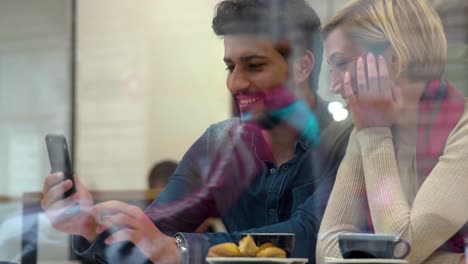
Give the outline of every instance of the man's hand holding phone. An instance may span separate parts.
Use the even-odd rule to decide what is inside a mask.
[[[76,192],[63,199],[65,193],[72,188],[73,182],[69,179],[65,180],[63,173],[59,172],[50,174],[46,177],[43,188],[43,197],[41,205],[52,225],[56,229],[63,232],[74,235],[79,235],[85,238],[92,243],[97,237],[96,229],[98,225],[94,217],[90,212],[94,204],[91,193],[82,185],[76,175],[74,178]]]

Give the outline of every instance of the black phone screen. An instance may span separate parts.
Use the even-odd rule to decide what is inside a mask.
[[[75,183],[73,177],[73,171],[67,143],[65,136],[61,135],[46,135],[46,144],[49,158],[51,167],[51,173],[59,172],[63,172],[65,179],[69,179],[73,181],[73,185],[71,189],[64,193],[64,198],[65,198],[76,192]]]

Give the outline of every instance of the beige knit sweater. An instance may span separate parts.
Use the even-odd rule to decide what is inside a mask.
[[[468,220],[468,100],[465,98],[465,110],[459,122],[448,137],[444,151],[437,164],[422,185],[414,184],[417,178],[415,158],[416,140],[415,134],[407,131],[393,131],[388,128],[370,128],[359,130],[354,129],[350,137],[345,157],[340,166],[335,183],[320,229],[317,244],[317,263],[324,263],[324,257],[341,257],[336,236],[343,232],[360,232],[359,226],[366,222],[365,195],[367,195],[375,233],[392,234],[409,242],[412,249],[406,259],[411,263],[459,263],[462,254],[436,251],[439,247],[466,224]]]

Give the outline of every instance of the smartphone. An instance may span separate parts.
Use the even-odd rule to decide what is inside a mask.
[[[63,172],[65,180],[70,179],[73,183],[72,188],[64,193],[64,199],[76,192],[75,182],[73,176],[73,171],[67,143],[66,139],[64,135],[60,135],[48,134],[45,139],[52,173]]]
[[[386,50],[390,47],[390,43],[386,42],[383,42],[379,43],[373,43],[368,45],[367,47],[367,51],[372,53],[376,56],[383,55]]]

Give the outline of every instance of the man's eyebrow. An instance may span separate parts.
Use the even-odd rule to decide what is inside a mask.
[[[259,55],[248,55],[240,57],[240,61],[244,62],[249,61],[253,59],[268,59],[268,57],[267,56]],[[233,63],[233,60],[229,58],[226,57],[222,59],[225,63],[229,63],[229,64]]]
[[[261,55],[246,55],[248,56],[244,56],[240,57],[240,60],[244,62],[247,61],[254,59],[268,59],[268,57]]]

